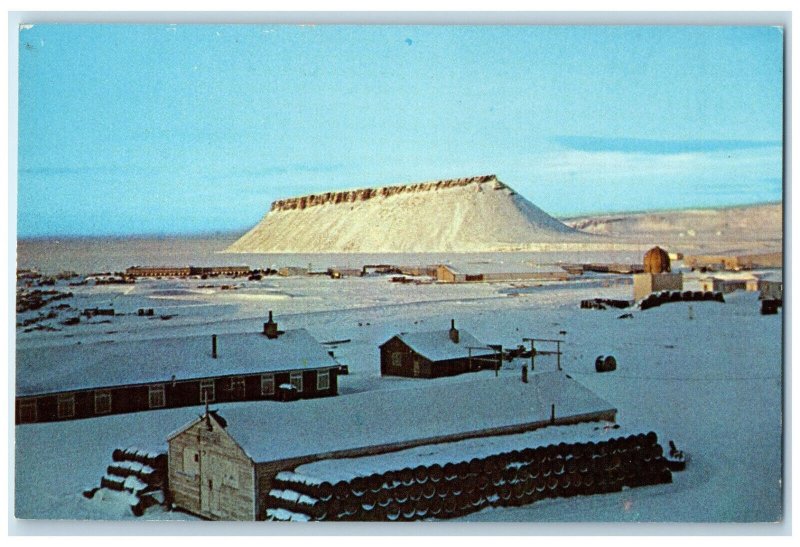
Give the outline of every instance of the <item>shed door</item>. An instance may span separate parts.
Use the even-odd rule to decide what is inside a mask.
[[[415,377],[419,377],[420,375],[420,364],[418,360],[414,358],[413,365],[413,376]]]
[[[212,515],[221,516],[222,514],[220,503],[220,490],[223,484],[222,469],[222,463],[216,455],[210,453],[206,450],[201,450],[200,496],[200,500],[201,512]]]

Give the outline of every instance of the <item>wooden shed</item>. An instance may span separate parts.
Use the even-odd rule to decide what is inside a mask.
[[[456,329],[455,322],[451,320],[451,329],[445,330],[397,334],[380,346],[381,375],[429,378],[448,376],[494,367],[499,361],[500,355],[468,332]]]
[[[303,329],[279,331],[271,316],[263,332],[70,345],[56,348],[42,346],[17,350],[16,423],[26,423],[76,419],[113,414],[214,403],[271,399],[289,399],[336,396],[339,365],[322,345]]]
[[[231,405],[219,412],[209,412],[194,419],[168,437],[168,471],[170,495],[178,507],[206,518],[221,520],[263,520],[276,474],[308,463],[339,458],[352,458],[398,452],[411,448],[470,439],[521,433],[551,426],[597,421],[614,421],[616,414],[614,407],[562,372],[533,373],[526,384],[516,377],[504,377],[452,383],[432,383],[413,390],[385,390],[364,392],[334,399],[303,400],[301,412],[291,411],[284,405],[268,402],[256,405]]]

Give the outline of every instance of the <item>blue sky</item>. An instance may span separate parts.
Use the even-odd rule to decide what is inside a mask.
[[[314,192],[492,173],[549,213],[564,216],[593,212],[726,205],[781,200],[782,185],[783,33],[775,27],[557,27],[154,25],[38,25],[20,30],[18,236],[180,234],[248,229],[264,215],[273,199]]]

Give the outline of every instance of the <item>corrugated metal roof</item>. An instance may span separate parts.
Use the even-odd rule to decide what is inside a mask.
[[[71,345],[54,348],[39,348],[17,349],[16,394],[20,396],[105,387],[179,380],[306,368],[329,367],[338,366],[324,347],[304,329],[286,331],[274,340],[258,333],[220,334],[217,341],[218,359],[211,356],[211,335],[176,338]]]
[[[484,348],[482,349],[472,349],[472,356],[493,354],[493,350],[489,349],[486,344],[478,340],[471,334],[464,330],[459,330],[459,342],[455,343],[449,338],[449,330],[442,330],[399,334],[396,336],[418,354],[433,361],[441,361],[468,357],[470,353],[469,348]]]

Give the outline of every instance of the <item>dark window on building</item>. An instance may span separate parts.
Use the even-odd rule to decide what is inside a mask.
[[[245,382],[244,378],[232,378],[230,381],[231,398],[236,399],[244,399],[245,395]]]
[[[298,393],[303,391],[303,372],[290,372],[290,384],[293,385]]]
[[[68,394],[66,395],[59,395],[57,398],[57,418],[72,418],[75,414],[75,399],[74,394]]]
[[[330,371],[317,371],[317,391],[326,391],[330,389]]]
[[[95,414],[106,414],[111,412],[112,408],[112,397],[110,392],[106,391],[96,392],[94,396],[94,408]]]
[[[160,408],[165,407],[165,388],[163,384],[155,385],[149,387],[148,399],[150,408]]]
[[[37,402],[36,398],[31,400],[25,400],[20,402],[19,407],[19,417],[18,421],[21,423],[32,423],[38,421]]]
[[[275,394],[275,382],[274,375],[270,374],[265,374],[261,376],[261,392],[262,396],[267,396]]]
[[[402,365],[402,353],[400,352],[393,352],[391,356],[392,365],[395,367],[401,367]]]
[[[215,399],[215,385],[214,380],[202,380],[200,383],[200,399],[201,403],[208,402],[213,402]]]

